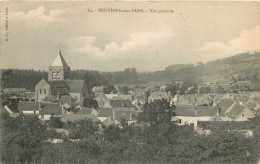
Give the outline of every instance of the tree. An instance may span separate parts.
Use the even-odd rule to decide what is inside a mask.
[[[95,71],[91,71],[87,70],[84,76],[85,83],[86,82],[89,93],[92,93],[92,90],[91,89],[96,86],[100,86],[102,85],[106,86],[110,84],[109,83],[103,76],[98,73],[100,72]]]
[[[13,163],[26,163],[24,162],[30,163],[34,161],[38,161],[42,154],[42,146],[47,138],[46,134],[47,130],[45,125],[42,124],[36,115],[30,115],[26,116],[24,115],[20,115],[15,118],[7,117],[6,116],[5,120],[1,120],[2,122],[2,137],[3,143],[1,147],[1,152],[2,162]]]
[[[127,95],[128,94],[128,90],[129,90],[127,86],[124,86],[122,89],[122,94]]]
[[[83,101],[83,106],[85,107],[97,109],[98,107],[97,100],[93,99],[95,98],[89,97],[88,98],[84,98]]]
[[[49,126],[53,128],[62,128],[63,127],[63,123],[64,122],[60,121],[60,118],[51,116],[49,123]]]
[[[177,92],[176,86],[173,82],[172,84],[167,84],[167,85],[166,89],[165,89],[167,93],[170,91],[171,95],[174,96],[178,93]]]
[[[115,87],[113,85],[109,85],[104,87],[104,92],[105,94],[116,93],[117,92]]]
[[[144,115],[139,118],[139,121],[148,122],[152,124],[154,123],[156,124],[160,123],[171,122],[173,116],[175,116],[175,111],[174,113],[175,106],[170,106],[170,103],[164,99],[160,100],[156,100],[153,102],[144,105],[144,112],[140,115]]]

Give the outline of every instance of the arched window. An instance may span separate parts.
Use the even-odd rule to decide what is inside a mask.
[[[52,79],[55,79],[56,77],[56,73],[54,72],[52,72]]]
[[[41,88],[40,90],[40,95],[41,93]]]
[[[44,94],[46,94],[46,89],[44,89]]]
[[[60,79],[60,72],[57,72],[57,79]]]

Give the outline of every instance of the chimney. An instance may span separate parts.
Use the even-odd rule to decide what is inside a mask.
[[[189,91],[185,91],[185,98],[187,96],[187,92]]]
[[[41,102],[39,102],[39,112],[41,109]]]

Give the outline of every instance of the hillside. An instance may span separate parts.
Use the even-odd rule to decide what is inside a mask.
[[[164,71],[160,71],[142,74],[142,78],[149,82],[154,81],[169,81],[167,82],[178,81],[188,79],[194,80],[199,79],[206,80],[215,79],[215,81],[219,79],[225,81],[225,83],[229,83],[233,82],[232,76],[238,79],[242,79],[248,76],[251,76],[260,73],[260,52],[256,52],[253,54],[246,53],[240,54],[234,55],[234,56],[216,60],[205,63],[200,62],[194,67],[187,67],[172,71],[168,69]],[[168,68],[170,67],[165,67]]]
[[[173,64],[175,65],[171,65],[165,68],[165,71],[175,71],[185,68],[194,67],[194,64]]]

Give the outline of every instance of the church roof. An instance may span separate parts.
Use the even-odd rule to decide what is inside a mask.
[[[48,81],[48,82],[51,87],[56,87],[54,88],[59,87],[67,87],[68,86],[66,82],[63,80],[59,80],[61,81]]]
[[[66,84],[70,87],[70,92],[73,93],[80,93],[84,84],[84,80],[65,80]]]
[[[61,50],[58,55],[51,66],[63,66],[68,67],[67,63],[66,62],[61,53]]]

